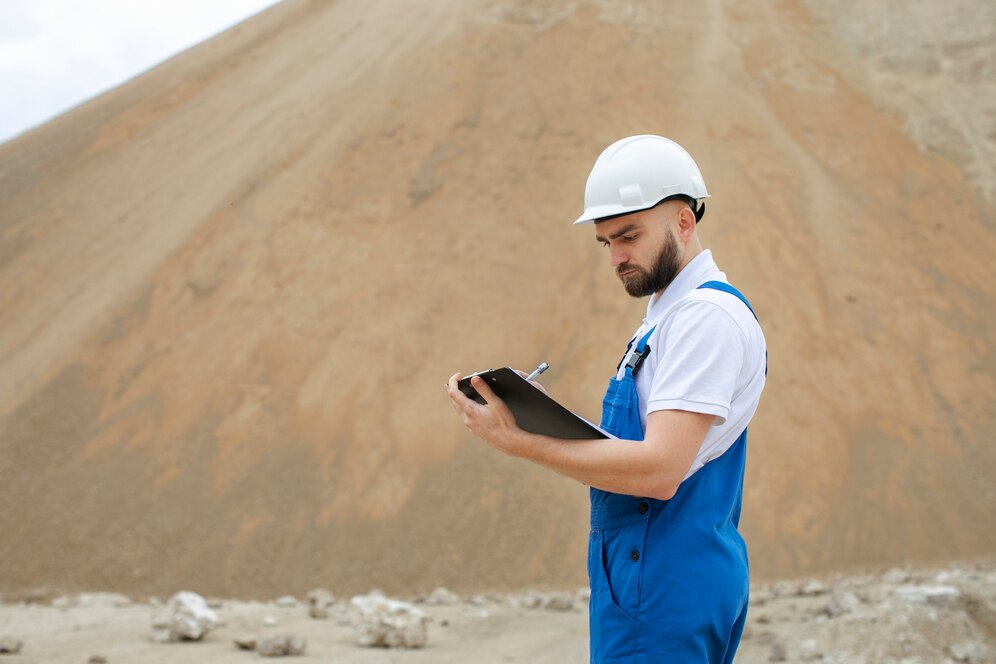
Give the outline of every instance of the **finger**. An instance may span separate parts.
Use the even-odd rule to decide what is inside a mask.
[[[471,384],[484,399],[487,403],[488,406],[497,406],[504,403],[497,396],[485,380],[478,376],[471,379]]]
[[[451,377],[447,383],[447,393],[457,411],[462,413],[476,403],[465,395],[459,388],[458,383],[462,375],[458,372]]]

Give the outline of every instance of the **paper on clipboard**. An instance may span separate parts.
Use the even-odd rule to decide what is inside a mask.
[[[616,437],[574,413],[538,389],[509,367],[498,369],[486,370],[461,379],[458,384],[459,389],[467,396],[482,404],[484,400],[470,384],[470,377],[479,376],[486,380],[497,396],[505,402],[515,417],[519,427],[528,432],[546,435],[557,438],[573,440],[612,439]]]

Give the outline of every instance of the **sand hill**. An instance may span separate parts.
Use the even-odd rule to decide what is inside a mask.
[[[164,594],[185,586],[206,594],[267,597],[324,585],[344,594],[379,586],[390,592],[417,592],[443,584],[458,590],[583,584],[587,520],[585,488],[544,470],[504,458],[468,436],[443,395],[442,383],[453,371],[550,361],[550,392],[582,414],[596,419],[602,389],[645,305],[625,295],[588,229],[572,229],[589,167],[603,146],[626,134],[650,132],[673,136],[695,155],[713,196],[700,232],[724,271],[753,300],[771,349],[769,384],[751,433],[743,526],[757,579],[852,567],[995,553],[995,280],[993,7],[983,2],[935,3],[914,13],[856,3],[662,3],[603,0],[581,2],[289,0],[0,148],[0,592],[45,586]]]

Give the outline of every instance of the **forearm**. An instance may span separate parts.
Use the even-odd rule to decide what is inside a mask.
[[[596,488],[615,493],[637,496],[668,498],[673,494],[673,488],[668,486],[666,469],[661,468],[661,455],[648,444],[641,441],[601,439],[597,440],[565,440],[520,431],[520,439],[514,447],[514,455],[527,459]]]

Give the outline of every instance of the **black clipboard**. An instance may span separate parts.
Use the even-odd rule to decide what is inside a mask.
[[[491,369],[467,376],[458,382],[458,388],[468,397],[481,404],[487,404],[470,383],[472,376],[479,376],[484,379],[499,398],[503,400],[515,416],[518,426],[527,432],[546,435],[557,438],[575,440],[586,440],[612,438],[608,433],[572,412],[538,389],[509,367],[498,369]]]

